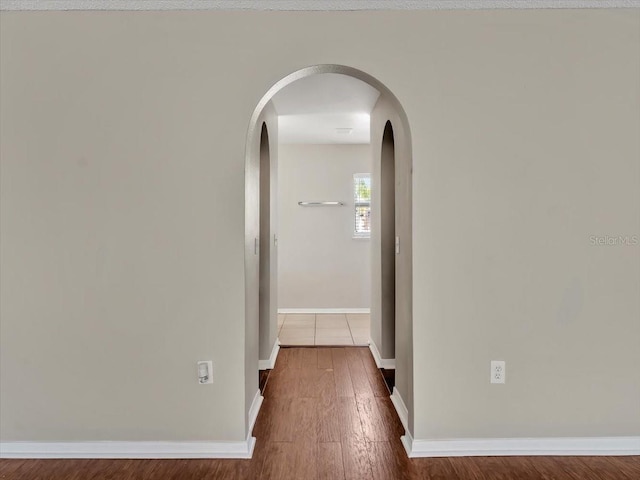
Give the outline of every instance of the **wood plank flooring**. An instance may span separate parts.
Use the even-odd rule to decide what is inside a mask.
[[[246,460],[0,460],[0,480],[145,480],[149,479],[176,480],[206,479],[241,480],[375,479],[380,480],[413,479],[436,480],[640,480],[640,457],[508,457],[438,458],[408,459],[400,441],[403,430],[388,396],[382,375],[376,368],[368,348],[356,347],[316,348],[281,348],[276,367],[269,375],[264,392],[265,399],[254,430],[257,441],[253,459]]]

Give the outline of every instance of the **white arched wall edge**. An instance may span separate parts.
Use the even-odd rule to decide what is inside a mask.
[[[395,220],[395,235],[400,239],[399,252],[396,256],[395,270],[396,288],[395,317],[395,358],[384,358],[390,349],[385,347],[388,337],[383,343],[382,306],[382,273],[381,269],[382,241],[380,229],[372,229],[371,249],[372,259],[371,324],[371,346],[374,353],[378,352],[380,367],[395,367],[395,387],[391,398],[407,432],[413,432],[413,301],[412,242],[412,144],[407,120],[404,113],[389,95],[381,95],[371,113],[372,179],[374,190],[372,197],[372,225],[381,225],[381,199],[375,195],[376,185],[381,185],[382,147],[385,127],[389,122],[393,129],[394,142]]]
[[[379,176],[377,168],[374,177],[377,187],[374,191],[377,197],[374,209],[378,227],[376,234],[380,233],[380,254],[378,260],[372,259],[372,263],[380,263],[380,281],[381,287],[380,316],[380,344],[376,346],[382,360],[395,366],[395,326],[396,310],[395,306],[396,294],[395,288],[396,282],[395,264],[398,257],[396,253],[396,220],[396,213],[395,156],[394,134],[392,122],[388,120],[385,124],[381,142],[371,146],[375,149],[380,149]],[[378,215],[378,205],[380,209]]]
[[[277,226],[277,212],[275,207],[277,202],[277,116],[275,126],[271,124],[271,129],[267,127],[267,122],[263,120],[260,137],[260,168],[259,172],[260,184],[260,196],[259,265],[259,276],[260,280],[259,299],[259,370],[272,369],[279,349],[277,341],[277,251],[275,237]],[[276,137],[270,140],[270,133]],[[268,118],[275,115],[269,113]],[[271,119],[269,123],[275,123]]]
[[[266,122],[270,137],[271,161],[277,163],[277,154],[273,149],[277,144],[277,116],[271,100],[277,92],[293,82],[312,75],[330,73],[348,75],[369,84],[380,91],[381,95],[371,115],[372,135],[372,145],[381,145],[383,129],[387,121],[391,121],[394,128],[396,152],[396,188],[402,188],[400,198],[396,199],[397,218],[400,223],[396,232],[403,239],[397,266],[400,283],[396,285],[398,296],[397,302],[403,303],[397,310],[401,317],[396,319],[396,388],[392,398],[406,430],[410,433],[413,421],[413,369],[412,316],[411,177],[412,167],[411,138],[408,120],[405,111],[393,93],[381,82],[369,74],[349,66],[329,64],[304,67],[284,77],[272,86],[257,104],[249,123],[245,155],[245,335],[245,397],[247,416],[247,431],[250,436],[261,397],[255,393],[258,387],[258,377],[256,365],[258,361],[258,300],[259,296],[258,265],[258,256],[254,254],[255,238],[259,238],[259,154],[262,123]],[[374,148],[374,170],[379,172],[380,152]],[[380,289],[378,285],[378,297],[372,292],[372,318],[375,302],[380,303]],[[376,144],[377,126],[382,121],[379,139]],[[379,280],[373,277],[374,289]],[[271,268],[273,274],[277,276],[276,268]]]
[[[250,435],[263,399],[258,389],[258,369],[262,366],[259,352],[261,342],[264,350],[266,344],[276,347],[277,324],[276,315],[277,282],[273,280],[277,274],[276,268],[270,268],[270,298],[274,300],[266,309],[271,312],[271,321],[264,327],[261,335],[259,324],[259,284],[260,270],[258,250],[259,246],[257,242],[260,236],[260,150],[262,128],[264,124],[269,137],[269,155],[271,167],[271,201],[274,205],[276,192],[274,178],[277,174],[277,138],[278,126],[277,115],[272,103],[267,101],[262,104],[259,114],[252,118],[256,128],[247,138],[245,172],[245,323],[245,417],[248,445],[254,444]],[[271,267],[277,264],[275,249],[271,247]],[[275,231],[276,219],[272,208],[271,211],[271,228]]]

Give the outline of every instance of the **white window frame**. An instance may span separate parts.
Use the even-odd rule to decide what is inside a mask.
[[[369,185],[371,186],[371,173],[355,173],[353,176],[352,186],[353,192],[353,197],[354,201],[352,219],[353,224],[352,228],[353,238],[356,239],[369,239],[371,235],[371,230],[369,227],[369,232],[360,232],[356,231],[357,221],[357,207],[369,207],[369,215],[371,215],[371,197],[368,202],[357,201],[356,187],[357,183],[361,179],[369,179]]]

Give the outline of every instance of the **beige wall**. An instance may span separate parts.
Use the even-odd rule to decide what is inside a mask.
[[[354,239],[353,174],[371,172],[371,151],[369,145],[305,145],[281,144],[279,148],[279,238],[278,242],[279,260],[278,270],[279,286],[278,308],[370,308],[370,239]],[[345,207],[300,207],[298,201],[341,201],[345,203]]]
[[[466,25],[466,34],[444,42],[429,55],[433,82],[425,86],[427,100],[420,106],[429,120],[422,126],[414,126],[416,101],[407,105],[414,142],[414,336],[415,438],[638,435],[640,426],[640,247],[593,247],[591,235],[637,235],[640,231],[640,19],[639,12],[565,12],[464,15],[457,20]],[[489,361],[506,360],[507,384],[502,387],[488,384]]]
[[[298,68],[319,63],[345,64],[367,71],[390,88],[404,106],[411,126],[413,155],[413,435],[420,438],[637,435],[640,430],[640,247],[593,247],[591,235],[638,235],[640,231],[640,17],[637,10],[494,11],[333,13],[111,12],[2,13],[0,29],[0,221],[1,303],[0,438],[4,440],[244,440],[247,403],[258,382],[244,377],[256,367],[244,358],[244,342],[253,335],[244,328],[244,152],[248,121],[257,102],[274,82]],[[507,385],[495,387],[487,382],[490,359],[507,360]],[[215,383],[207,387],[196,384],[195,361],[213,359]]]

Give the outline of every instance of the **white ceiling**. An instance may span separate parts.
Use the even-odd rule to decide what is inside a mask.
[[[369,116],[381,92],[362,81],[346,75],[327,73],[309,76],[291,83],[276,94],[272,100],[279,117],[279,128],[278,135],[280,143],[370,143]]]
[[[316,114],[314,115],[287,115],[278,117],[278,143],[291,144],[370,144],[370,114]]]
[[[276,94],[272,100],[279,115],[306,114],[355,113],[370,113],[380,94],[378,90],[363,81],[347,75],[332,73],[322,73],[300,79],[288,85]]]
[[[469,9],[521,8],[527,9],[534,8],[631,8],[640,6],[640,1],[636,0],[0,0],[0,10],[283,10],[287,11],[302,10],[415,10],[429,9],[436,10]]]

